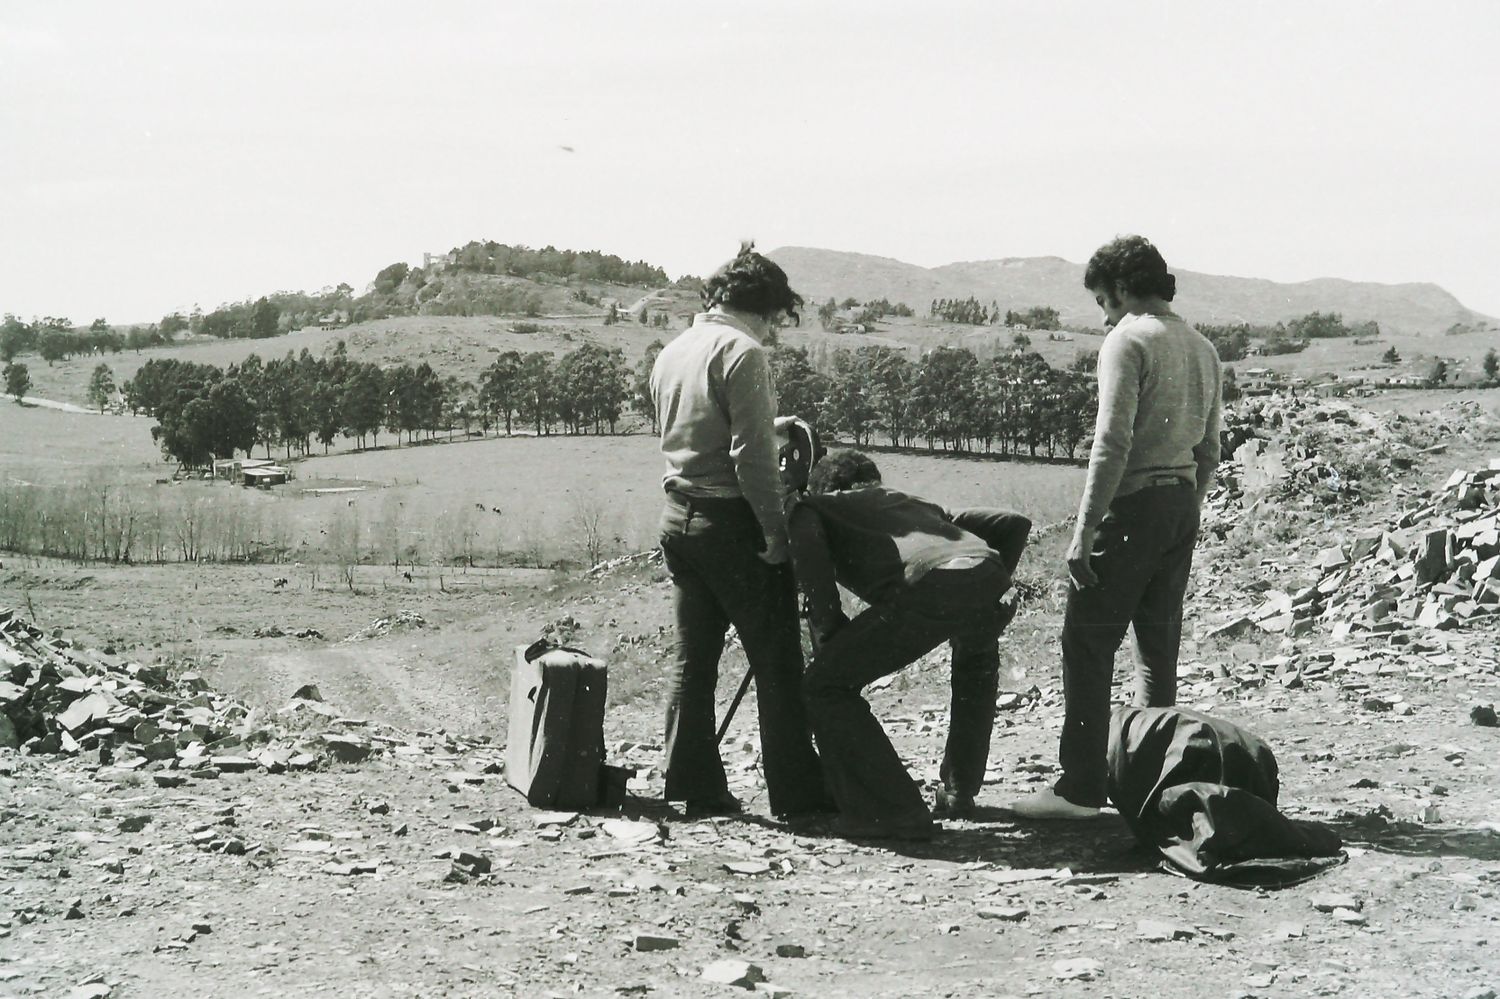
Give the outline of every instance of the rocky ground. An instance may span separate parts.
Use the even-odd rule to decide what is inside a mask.
[[[1500,730],[1486,709],[1500,703],[1499,626],[1486,588],[1497,479],[1486,472],[1500,445],[1484,424],[1438,419],[1408,426],[1261,414],[1211,503],[1197,568],[1180,701],[1241,722],[1276,748],[1286,813],[1331,824],[1346,841],[1347,862],[1300,886],[1269,893],[1196,883],[1162,872],[1115,816],[1067,826],[1016,821],[999,806],[1051,778],[1062,708],[1056,650],[1062,530],[1044,534],[1027,558],[1031,599],[1004,642],[1006,681],[980,813],[923,845],[853,843],[772,822],[759,781],[752,705],[742,706],[725,748],[745,817],[685,822],[657,804],[658,711],[668,594],[660,568],[644,558],[577,580],[509,580],[504,590],[352,595],[271,589],[270,569],[199,574],[187,614],[180,573],[30,565],[23,589],[78,646],[8,623],[0,651],[0,695],[24,748],[0,749],[0,996],[548,996],[785,994],[815,996],[1493,996],[1500,987]],[[508,649],[543,632],[567,637],[611,660],[610,761],[644,768],[626,809],[578,814],[535,811],[503,783],[504,706]],[[869,695],[914,773],[934,777],[947,717],[944,663],[932,656]],[[44,693],[15,670],[19,661],[58,663]],[[12,558],[0,604],[25,608]],[[744,663],[734,651],[726,659],[725,700]]]

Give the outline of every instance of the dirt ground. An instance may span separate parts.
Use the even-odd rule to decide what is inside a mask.
[[[647,769],[624,813],[548,814],[531,809],[500,777],[511,650],[543,633],[564,636],[611,662],[610,761],[650,768],[660,754],[662,667],[669,650],[670,592],[660,567],[644,561],[592,578],[526,571],[409,582],[372,567],[354,594],[304,573],[275,588],[276,567],[83,567],[6,556],[0,602],[100,650],[198,668],[215,687],[274,711],[303,683],[316,683],[328,705],[362,724],[396,726],[401,748],[359,763],[294,774],[244,773],[160,788],[153,773],[0,750],[0,996],[702,996],[740,991],[701,977],[713,962],[740,959],[761,969],[763,994],[822,996],[1481,997],[1500,989],[1500,730],[1471,724],[1471,707],[1500,702],[1495,624],[1421,635],[1412,643],[1373,648],[1354,665],[1289,687],[1257,664],[1278,652],[1318,653],[1338,645],[1324,632],[1252,642],[1207,637],[1207,622],[1269,585],[1291,585],[1326,536],[1267,545],[1258,560],[1208,538],[1196,567],[1179,700],[1244,724],[1276,748],[1286,813],[1329,823],[1345,840],[1349,860],[1312,881],[1272,893],[1195,883],[1160,871],[1115,815],[1070,825],[1016,821],[999,806],[1051,779],[1062,707],[1057,649],[1062,533],[1051,532],[1029,552],[1023,570],[1041,589],[1002,642],[1004,695],[978,817],[950,822],[933,843],[893,847],[780,826],[768,816],[757,765],[753,703],[741,707],[724,752],[745,817],[686,822],[659,806],[660,775]],[[918,777],[935,778],[946,722],[946,663],[934,655],[869,694],[875,710]],[[1430,486],[1479,454],[1447,454],[1411,472]],[[745,664],[732,649],[719,690],[726,703]],[[423,623],[361,634],[405,610]],[[316,630],[320,637],[255,637],[273,627]],[[1328,517],[1322,530],[1338,538],[1355,522]],[[1398,711],[1371,709],[1372,694],[1410,706]]]

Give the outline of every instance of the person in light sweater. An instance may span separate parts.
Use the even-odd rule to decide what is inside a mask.
[[[1183,605],[1199,523],[1199,511],[1220,457],[1221,368],[1215,347],[1171,309],[1177,283],[1158,249],[1142,236],[1119,237],[1097,250],[1086,267],[1084,283],[1101,309],[1107,332],[1098,360],[1099,404],[1086,482],[1067,559],[1071,583],[1062,636],[1065,715],[1058,754],[1062,773],[1054,785],[1011,804],[1022,818],[1083,819],[1095,817],[1106,802],[1106,767],[1114,657],[1128,627],[1133,628],[1136,659],[1135,704],[1159,708],[1174,705]]]
[[[763,769],[772,814],[795,817],[832,809],[807,721],[801,686],[803,663],[795,588],[791,573],[775,420],[776,404],[766,344],[783,321],[796,318],[802,299],[790,287],[783,269],[747,244],[703,284],[704,313],[659,353],[651,372],[650,389],[659,420],[666,501],[660,524],[660,545],[673,587],[677,647],[667,697],[665,744],[665,798],[684,802],[689,817],[738,812],[742,805],[729,790],[715,731],[715,693],[719,663],[729,625],[735,628],[755,679]]]

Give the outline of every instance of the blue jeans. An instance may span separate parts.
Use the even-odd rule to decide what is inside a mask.
[[[1100,580],[1097,586],[1070,589],[1062,633],[1062,647],[1065,714],[1058,755],[1063,772],[1053,790],[1075,804],[1098,807],[1106,804],[1107,756],[1114,658],[1128,627],[1134,630],[1136,667],[1135,705],[1163,708],[1174,705],[1184,600],[1199,523],[1199,506],[1194,486],[1185,483],[1148,487],[1115,500],[1098,529],[1090,563]]]
[[[719,664],[728,627],[733,624],[745,651],[755,681],[763,768],[772,814],[794,814],[822,810],[829,804],[802,697],[802,648],[794,582],[789,565],[770,566],[759,558],[764,538],[750,506],[743,499],[698,499],[671,492],[660,522],[660,544],[673,585],[677,643],[667,702],[665,743],[667,800],[710,801],[727,794],[726,776],[716,737],[715,698]]]

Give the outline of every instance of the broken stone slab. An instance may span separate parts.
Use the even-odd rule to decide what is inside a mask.
[[[1066,868],[1060,869],[1011,869],[980,872],[983,878],[996,884],[1006,885],[1045,880],[1059,880],[1071,876],[1072,872]]]
[[[600,823],[600,829],[611,838],[629,845],[639,845],[654,842],[661,838],[661,829],[655,822],[620,819],[607,819]]]
[[[358,763],[368,759],[372,752],[372,746],[364,741],[340,735],[323,735],[321,740],[330,757],[338,762],[349,764]]]
[[[1020,922],[1026,920],[1030,914],[1029,910],[1023,907],[986,907],[978,910],[977,914],[980,919],[1008,922]]]
[[[638,952],[651,952],[679,948],[680,940],[673,936],[651,933],[637,933],[631,943],[631,949]]]
[[[704,968],[701,974],[703,980],[718,984],[750,990],[754,989],[756,984],[766,981],[765,974],[760,967],[745,961],[733,959],[723,959],[711,963]]]
[[[66,709],[56,716],[57,723],[69,732],[74,732],[82,729],[97,720],[103,719],[120,704],[111,697],[99,692],[95,692],[76,700]]]

